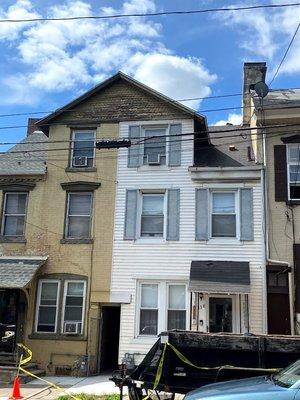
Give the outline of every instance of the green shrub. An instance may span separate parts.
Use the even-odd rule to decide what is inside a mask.
[[[96,395],[90,394],[80,393],[82,394],[74,394],[74,398],[75,397],[80,400],[119,400],[119,395],[117,394],[100,395]],[[75,400],[71,397],[66,395],[59,396],[57,400]]]

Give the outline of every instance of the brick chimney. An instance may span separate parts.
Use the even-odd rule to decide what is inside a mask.
[[[266,73],[267,69],[265,62],[245,62],[244,65],[244,72],[243,95],[243,125],[249,125],[253,109],[250,108],[251,105],[250,86],[259,82],[265,82]]]
[[[39,130],[37,126],[36,127],[36,123],[40,120],[37,118],[28,118],[27,131],[27,136],[28,136],[34,132],[34,131]]]

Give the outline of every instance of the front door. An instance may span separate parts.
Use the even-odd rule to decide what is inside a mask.
[[[268,334],[274,334],[289,335],[291,334],[290,311],[289,296],[288,277],[288,273],[285,267],[271,268],[269,265],[267,272],[267,303],[268,325]]]
[[[5,289],[0,289],[0,352],[14,353],[15,348],[18,320],[19,293],[19,290]]]
[[[231,296],[226,296],[222,297],[220,296],[216,297],[212,296],[209,296],[209,307],[208,314],[209,312],[208,325],[208,331],[213,333],[216,332],[234,332],[234,320],[233,316],[234,306],[234,298]]]

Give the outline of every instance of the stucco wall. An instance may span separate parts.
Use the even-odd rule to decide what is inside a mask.
[[[26,230],[27,243],[0,243],[0,252],[4,255],[48,255],[48,261],[39,271],[29,291],[29,303],[24,334],[24,341],[33,351],[33,358],[43,368],[49,367],[49,371],[55,367],[48,365],[52,358],[53,364],[66,365],[72,364],[77,355],[91,353],[96,356],[99,333],[98,329],[99,323],[99,302],[109,302],[109,296],[111,273],[112,245],[114,218],[116,175],[116,150],[96,150],[96,162],[97,172],[73,172],[68,173],[64,170],[68,165],[69,149],[69,143],[53,143],[58,140],[70,141],[70,128],[62,125],[56,125],[50,127],[47,167],[47,175],[45,180],[37,182],[36,187],[29,194]],[[79,341],[68,338],[59,338],[55,340],[43,340],[32,337],[35,313],[36,285],[38,277],[45,274],[59,274],[77,274],[87,277],[87,303],[85,319],[84,335]],[[63,244],[59,242],[63,237],[66,200],[66,191],[61,188],[61,182],[85,181],[100,182],[101,186],[94,192],[92,237],[94,238],[94,244]],[[102,124],[97,129],[97,138],[112,138],[118,136],[118,124],[108,124]],[[54,356],[53,353],[63,353],[67,355]],[[0,200],[2,204],[2,192],[0,192]]]

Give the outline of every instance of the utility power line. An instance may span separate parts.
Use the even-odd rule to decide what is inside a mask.
[[[195,134],[202,134],[207,133],[208,135],[212,133],[223,133],[223,135],[212,138],[215,139],[220,139],[229,138],[231,135],[224,135],[225,132],[242,132],[246,135],[254,135],[250,132],[251,128],[247,127],[243,127],[239,128],[232,128],[224,130],[214,130],[193,132],[170,135],[162,135],[152,136],[145,138],[141,140],[137,143],[132,143],[132,146],[139,145],[147,140],[154,139],[176,137],[180,137],[193,136],[193,137],[188,140],[205,141],[208,139],[206,138],[194,138]],[[2,154],[10,155],[11,154],[19,154],[38,153],[58,151],[65,151],[69,150],[69,147],[65,147],[61,148],[34,149],[22,150],[13,150],[5,152],[0,152],[0,156]],[[300,124],[281,124],[279,125],[269,125],[258,127],[253,128],[251,129],[259,131],[266,129],[272,129],[290,127],[300,127]],[[46,141],[30,142],[33,144],[62,143],[66,143],[75,142],[67,140],[68,141],[52,141],[48,142]],[[96,148],[96,146],[82,147],[81,150],[87,149]],[[140,137],[130,138],[124,137],[121,139],[141,139]],[[299,132],[299,130],[289,131],[294,133]],[[0,143],[0,145],[8,145],[8,143]],[[23,144],[26,145],[31,144],[28,142]],[[284,134],[281,130],[280,135]],[[233,135],[234,138],[239,135]],[[256,135],[259,133],[257,132],[254,134]],[[162,142],[166,144],[166,141]],[[15,144],[19,144],[19,142]],[[179,140],[182,141],[182,139]]]
[[[181,15],[202,14],[220,12],[246,11],[250,10],[263,9],[273,9],[291,7],[299,6],[300,5],[299,1],[294,3],[289,3],[262,5],[247,6],[233,7],[211,8],[205,9],[185,10],[163,11],[143,13],[134,13],[106,15],[90,16],[91,15],[84,16],[62,17],[38,17],[34,18],[12,19],[0,19],[0,23],[20,23],[29,22],[52,21],[63,21],[86,20],[101,20],[122,18],[133,17],[152,17],[172,15]]]
[[[289,52],[290,48],[291,48],[299,30],[300,26],[300,21],[292,37],[284,54],[276,70],[274,75],[269,84],[270,87],[276,78],[287,56]]]

